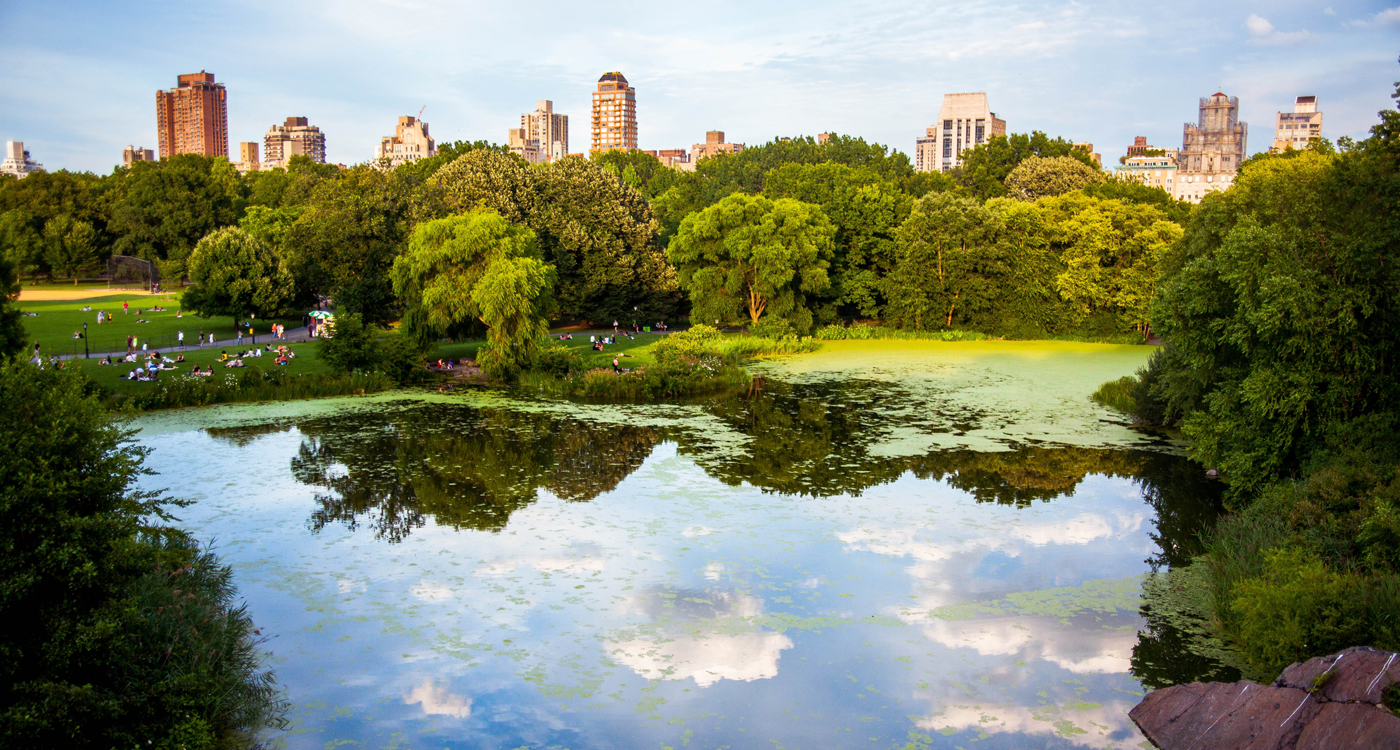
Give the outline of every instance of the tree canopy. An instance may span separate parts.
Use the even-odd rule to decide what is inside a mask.
[[[1036,200],[1043,197],[1054,197],[1102,183],[1106,178],[1102,170],[1070,157],[1047,157],[1033,156],[1020,162],[1006,177],[1005,185],[1009,196],[1023,200]]]
[[[953,177],[968,194],[982,200],[1007,195],[1006,179],[1020,163],[1032,157],[1071,157],[1092,168],[1098,169],[1089,153],[1063,138],[1050,138],[1042,132],[1036,130],[1030,134],[1012,134],[1008,136],[994,136],[984,143],[962,152],[960,166],[954,170]]]
[[[669,248],[669,255],[692,302],[692,319],[731,322],[747,318],[754,326],[764,317],[784,321],[799,333],[809,331],[813,322],[812,298],[830,288],[829,270],[836,229],[818,207],[788,198],[771,199],[760,196],[733,195],[702,211],[687,217]]]
[[[294,282],[284,263],[277,257],[269,244],[237,227],[229,227],[212,232],[200,241],[188,260],[189,276],[194,285],[182,295],[182,305],[204,317],[224,315],[240,318],[250,314],[270,318],[286,312],[294,297]]]

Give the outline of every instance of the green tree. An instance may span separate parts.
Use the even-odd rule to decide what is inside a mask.
[[[227,159],[191,154],[182,154],[157,162],[135,162],[122,181],[111,192],[112,205],[109,229],[116,236],[114,252],[155,262],[163,277],[178,279],[186,273],[186,260],[200,239],[212,231],[236,223],[241,193],[240,176]]]
[[[338,179],[324,181],[317,186],[311,201],[284,236],[286,256],[299,294],[331,296],[338,313],[351,312],[361,314],[367,323],[381,324],[396,320],[401,312],[387,273],[407,239],[419,195],[414,178],[394,172],[384,172],[365,166],[346,170]]]
[[[0,254],[0,360],[6,360],[25,350],[28,343],[17,303],[20,287],[13,265],[4,256]]]
[[[954,177],[970,195],[982,200],[1007,196],[1006,179],[1021,162],[1032,157],[1071,157],[1092,168],[1098,168],[1089,153],[1062,138],[1051,139],[1039,130],[1029,134],[1013,134],[1009,136],[994,136],[984,143],[962,152],[962,164],[954,170]]]
[[[293,278],[268,244],[238,227],[230,227],[214,231],[199,242],[188,261],[189,276],[194,285],[182,296],[182,305],[204,317],[217,316],[241,317],[250,313],[267,318],[286,312],[294,296]]]
[[[669,248],[669,257],[678,270],[681,287],[689,293],[692,304],[692,319],[734,321],[746,317],[753,326],[763,317],[786,322],[798,333],[810,330],[812,322],[811,298],[830,287],[829,270],[836,230],[820,208],[788,198],[772,199],[760,196],[733,195],[706,209],[686,218]]]
[[[230,747],[246,742],[256,729],[285,726],[284,709],[271,674],[266,670],[253,623],[236,603],[229,570],[175,529],[164,526],[171,501],[137,488],[145,450],[135,445],[79,372],[36,368],[13,359],[0,364],[0,398],[10,406],[0,414],[0,579],[0,616],[7,622],[0,634],[0,747],[38,746],[101,750],[114,747]]]
[[[1070,157],[1045,157],[1033,156],[1020,162],[1006,177],[1005,186],[1009,196],[1023,200],[1032,201],[1044,197],[1058,196],[1104,182],[1105,176],[1102,170]]]
[[[1186,201],[1178,200],[1161,187],[1147,185],[1135,180],[1119,178],[1115,175],[1098,184],[1089,186],[1083,189],[1084,194],[1101,199],[1109,199],[1155,206],[1164,213],[1167,219],[1184,226],[1191,215],[1194,205]]]
[[[1006,264],[997,244],[1002,218],[994,211],[969,198],[943,193],[927,195],[916,204],[908,220],[900,227],[896,265],[884,285],[889,302],[885,317],[898,325],[922,329],[951,327],[958,312],[981,308],[1000,291],[996,281]]]
[[[91,224],[84,221],[76,220],[67,215],[62,215],[49,221],[44,230],[45,258],[51,271],[61,276],[72,278],[76,286],[80,272],[94,268],[102,260],[101,251],[97,246],[96,233]]]
[[[479,210],[467,214],[426,222],[416,228],[405,253],[393,264],[392,277],[396,293],[410,306],[406,320],[418,328],[445,332],[475,319],[486,327],[488,344],[477,357],[483,369],[494,377],[511,377],[533,360],[543,337],[548,331],[548,319],[553,307],[554,268],[542,260],[532,231],[509,222],[493,211]]]
[[[516,155],[488,149],[472,149],[439,170],[433,176],[431,182],[445,193],[445,204],[450,213],[463,213],[477,209],[491,209],[512,223],[524,223],[534,210],[534,177],[527,163]]]
[[[45,253],[45,247],[41,229],[35,229],[42,226],[26,208],[15,208],[0,214],[0,250],[16,274],[36,276],[48,269]]]
[[[852,168],[836,162],[813,165],[790,164],[775,169],[766,176],[764,195],[771,198],[790,198],[819,206],[836,227],[835,250],[831,275],[833,294],[841,317],[879,317],[885,301],[880,283],[894,265],[897,231],[911,211],[913,199],[901,191],[896,183],[883,179],[867,168]]]

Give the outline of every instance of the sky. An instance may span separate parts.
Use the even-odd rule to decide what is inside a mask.
[[[943,94],[982,90],[1011,132],[1039,131],[1093,144],[1110,165],[1139,134],[1156,146],[1180,148],[1183,123],[1197,120],[1198,99],[1220,90],[1239,98],[1251,153],[1269,148],[1276,111],[1290,111],[1297,95],[1317,95],[1326,137],[1364,137],[1400,79],[1400,2],[1234,2],[1227,0],[1036,2],[831,2],[827,0],[687,3],[595,2],[453,2],[445,0],[250,0],[236,2],[81,2],[0,0],[0,140],[20,140],[45,168],[110,172],[127,144],[157,149],[154,92],[175,86],[177,74],[207,70],[228,87],[230,152],[291,116],[306,116],[326,134],[328,161],[350,165],[367,161],[401,115],[422,114],[437,142],[484,139],[499,143],[540,98],[570,117],[570,151],[587,150],[590,94],[602,72],[621,70],[636,90],[640,148],[685,148],[722,129],[729,141],[756,145],[777,137],[832,132],[859,136],[907,153],[937,117]]]

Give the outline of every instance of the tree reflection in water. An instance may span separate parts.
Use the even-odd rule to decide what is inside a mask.
[[[1023,507],[1073,494],[1088,475],[1106,475],[1133,479],[1155,512],[1156,554],[1148,560],[1154,570],[1184,569],[1201,550],[1199,535],[1220,513],[1220,487],[1196,464],[1165,451],[1018,444],[1001,451],[925,450],[897,456],[883,446],[896,427],[957,436],[981,424],[979,416],[962,407],[955,413],[931,413],[894,383],[851,380],[838,384],[789,384],[770,381],[745,393],[698,405],[732,434],[720,440],[712,423],[703,429],[682,421],[654,427],[590,421],[555,412],[437,403],[406,403],[380,410],[298,421],[302,443],[290,466],[297,481],[320,488],[308,526],[316,532],[331,524],[371,528],[377,538],[398,543],[428,521],[458,529],[500,531],[514,511],[534,503],[541,488],[566,501],[587,502],[613,489],[641,466],[659,442],[669,441],[717,481],[792,496],[856,495],[907,475],[944,482],[981,502]],[[1200,623],[1164,593],[1172,588],[1155,580],[1145,590],[1142,612],[1147,624],[1132,655],[1133,671],[1149,688],[1199,679],[1229,679],[1232,673],[1210,644],[1202,648]],[[264,432],[288,429],[284,426],[213,431],[209,434],[241,444]],[[892,412],[909,415],[892,426]]]

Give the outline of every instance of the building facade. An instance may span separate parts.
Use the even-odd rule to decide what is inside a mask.
[[[382,138],[375,157],[376,165],[382,168],[394,168],[401,164],[431,157],[436,155],[435,141],[429,136],[428,124],[412,116],[400,116],[396,128],[395,135]]]
[[[636,93],[621,72],[609,72],[599,78],[592,100],[590,152],[601,152],[615,149],[632,150],[637,148]]]
[[[1077,149],[1084,150],[1101,170],[1102,167],[1102,158],[1101,154],[1095,151],[1093,143],[1087,142],[1077,142],[1072,145]]]
[[[926,137],[915,140],[915,169],[921,171],[948,171],[962,164],[961,154],[966,150],[987,142],[994,136],[1006,136],[1006,122],[990,111],[985,92],[945,94],[937,122],[926,129]]]
[[[284,167],[293,155],[304,155],[317,163],[324,164],[326,160],[324,135],[317,126],[310,126],[307,117],[287,117],[282,125],[273,125],[265,135],[263,143],[263,160],[264,168]]]
[[[1317,110],[1317,96],[1308,95],[1296,97],[1293,113],[1277,112],[1275,136],[1270,150],[1274,152],[1286,151],[1290,146],[1297,150],[1306,149],[1312,140],[1321,138],[1323,119],[1323,113]]]
[[[1178,171],[1174,196],[1197,204],[1209,192],[1227,189],[1231,185],[1240,165],[1246,156],[1247,142],[1247,123],[1238,120],[1238,99],[1217,91],[1213,96],[1200,98],[1198,122],[1184,124],[1183,145],[1178,155]]]
[[[7,174],[22,178],[28,174],[43,169],[43,165],[31,159],[28,151],[24,149],[23,142],[17,141],[7,141],[4,156],[0,161],[0,174]]]
[[[744,148],[743,144],[726,143],[724,131],[707,131],[705,144],[693,144],[691,151],[691,163],[698,162],[702,159],[722,154],[735,154],[741,152]]]
[[[156,161],[156,156],[153,150],[142,147],[135,147],[130,145],[123,150],[123,166],[129,168],[134,163],[140,161]]]
[[[536,139],[529,138],[529,132],[526,127],[508,129],[507,143],[509,150],[531,164],[539,164],[545,161],[541,154],[540,142]]]
[[[568,154],[568,115],[554,113],[551,100],[538,100],[536,110],[521,115],[522,143],[534,142],[539,155],[532,163],[551,162],[562,158]]]
[[[156,92],[159,156],[164,159],[180,154],[193,153],[208,156],[229,156],[226,91],[224,86],[215,82],[215,75],[203,71],[199,73],[179,75],[176,88]]]
[[[1115,167],[1115,174],[1118,178],[1160,188],[1175,196],[1178,170],[1177,151],[1172,149],[1161,155],[1136,155],[1127,157],[1121,166]]]

